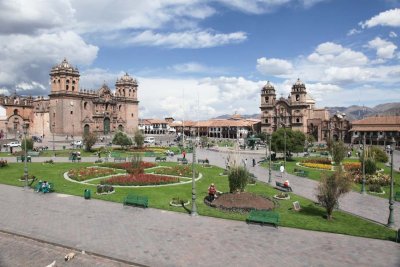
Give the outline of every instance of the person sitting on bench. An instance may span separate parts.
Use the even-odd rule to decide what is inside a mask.
[[[287,180],[286,180],[283,185],[285,186],[283,187],[290,187],[289,181]]]

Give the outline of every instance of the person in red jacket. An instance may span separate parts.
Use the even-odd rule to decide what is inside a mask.
[[[213,201],[216,197],[217,191],[215,186],[213,182],[209,187],[208,189],[209,199],[211,201]]]

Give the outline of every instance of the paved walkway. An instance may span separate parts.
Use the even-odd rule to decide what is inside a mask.
[[[339,200],[339,205],[340,209],[347,212],[357,215],[382,224],[387,224],[389,213],[389,203],[387,199],[382,198],[369,195],[363,195],[357,192],[352,191]],[[287,180],[288,178],[294,191],[294,193],[312,200],[316,202],[316,189],[318,182],[310,179],[304,178],[289,174],[286,174]],[[200,149],[198,152],[198,158],[208,158],[213,165],[216,165],[225,168],[225,160],[229,153],[224,153]],[[247,154],[241,153],[238,157],[239,162],[246,158],[248,159],[248,168],[250,172],[254,173],[259,180],[266,182],[268,182],[268,170],[260,166],[252,167],[250,166],[253,155]],[[395,229],[400,229],[400,203],[395,201],[394,208]],[[272,180],[274,186],[275,180],[282,181],[282,179],[279,172],[272,171]],[[257,161],[261,160],[262,156],[254,155],[256,162]]]
[[[32,191],[0,184],[0,208],[2,215],[0,222],[0,229],[82,250],[149,266],[307,266],[377,266],[394,267],[400,265],[400,245],[392,242],[312,231],[301,230],[281,227],[277,229],[271,227],[200,216],[194,217],[184,214],[152,209],[125,207],[121,204],[97,200],[85,200],[81,197],[58,194],[39,194]],[[0,242],[0,257],[19,257],[17,253],[13,254],[7,249],[4,256],[3,247],[8,245]],[[28,266],[44,266],[33,262]],[[70,266],[75,266],[72,261]]]

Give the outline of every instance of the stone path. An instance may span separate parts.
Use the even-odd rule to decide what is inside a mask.
[[[121,204],[60,194],[39,194],[32,191],[0,184],[0,208],[1,214],[0,229],[6,231],[70,247],[81,250],[148,266],[295,266],[400,266],[400,244],[392,242],[312,231],[308,231],[281,227],[277,229],[271,227],[200,216],[192,217],[183,213],[177,213],[153,209],[146,209],[131,207],[125,207]],[[45,266],[42,262],[31,262],[26,265],[24,259],[19,260],[19,255],[25,255],[23,246],[0,240],[0,262],[10,262],[18,264],[0,266]],[[83,266],[70,261],[69,266]],[[35,250],[30,255],[36,254]]]

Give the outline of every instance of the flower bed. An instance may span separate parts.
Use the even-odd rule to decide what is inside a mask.
[[[318,169],[328,170],[332,170],[332,166],[329,164],[330,165],[325,164],[311,163],[302,163],[301,165],[306,167]]]
[[[302,160],[303,165],[305,163],[324,164],[327,165],[331,165],[331,160],[327,158],[308,158],[310,159],[306,159]]]
[[[118,175],[101,181],[100,183],[103,184],[108,184],[126,186],[133,186],[156,185],[160,185],[164,184],[177,183],[179,182],[179,178],[174,177],[170,177],[158,175],[148,174],[139,174],[135,175],[130,174],[126,175]]]
[[[275,199],[284,200],[288,200],[290,199],[290,195],[286,193],[281,192],[281,193],[278,194],[273,196]]]
[[[116,170],[107,168],[87,167],[83,167],[85,168],[81,168],[69,170],[68,175],[71,179],[78,181],[82,181],[94,178],[116,174],[117,172]]]
[[[191,166],[186,166],[179,165],[172,167],[168,167],[158,168],[154,170],[155,175],[156,174],[171,175],[185,177],[192,177],[192,170]]]
[[[127,170],[132,168],[132,163],[130,162],[126,162],[122,163],[105,163],[100,166],[102,166],[111,168],[122,169]],[[140,164],[140,168],[147,169],[147,168],[151,168],[156,166],[156,164],[151,162],[147,162],[141,161]]]
[[[359,162],[345,162],[347,163],[343,163],[344,170],[349,172],[360,171],[361,167],[361,163]]]
[[[380,173],[380,172],[373,175],[366,175],[366,184],[374,184],[382,186],[389,185],[390,183],[390,177],[388,174]],[[357,183],[362,183],[362,175],[360,174],[356,174],[354,180]]]

